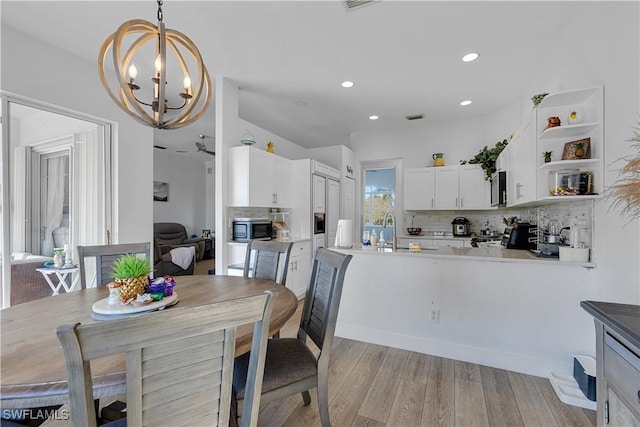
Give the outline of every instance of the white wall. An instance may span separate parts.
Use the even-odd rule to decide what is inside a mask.
[[[190,158],[165,152],[162,150],[154,149],[154,172],[153,177],[154,181],[165,182],[169,184],[169,197],[167,202],[153,201],[153,222],[176,222],[185,226],[188,236],[195,234],[200,235],[203,229],[207,228],[206,213],[206,181],[207,177],[206,170],[206,161]]]
[[[121,243],[152,240],[152,185],[153,155],[152,151],[153,139],[152,128],[139,124],[119,109],[109,98],[99,81],[95,62],[86,61],[68,52],[26,35],[9,27],[2,26],[2,90],[104,119],[116,123],[115,132],[114,168],[118,171],[114,176],[117,198],[114,204],[115,214],[112,241]]]

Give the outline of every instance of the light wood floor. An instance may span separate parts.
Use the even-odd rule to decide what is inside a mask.
[[[564,404],[557,397],[547,379],[464,362],[345,339],[337,338],[332,357],[329,381],[330,413],[333,427],[362,426],[509,426],[596,426],[596,412]],[[262,427],[286,427],[320,426],[315,389],[311,392],[312,404],[304,407],[300,394],[261,406],[258,425]],[[281,330],[280,337],[295,337],[302,307],[301,301],[296,313]],[[213,259],[196,264],[196,274],[207,274],[208,269],[213,267]],[[64,426],[69,422],[46,421],[43,426]]]
[[[596,426],[596,412],[564,404],[559,400],[547,379],[459,361],[345,339],[337,338],[333,352],[329,380],[330,413],[333,426],[551,426]],[[319,426],[316,395],[312,390],[312,405],[304,407],[300,394],[261,406],[258,426]],[[283,337],[295,336],[301,308],[300,302],[298,311],[280,332]]]

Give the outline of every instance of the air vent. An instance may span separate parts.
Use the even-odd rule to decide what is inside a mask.
[[[154,145],[154,149],[155,148],[163,150],[167,149],[167,147],[162,146],[158,145]]]
[[[382,0],[344,0],[343,2],[347,11],[351,11],[366,6],[380,2]]]
[[[420,115],[409,115],[405,117],[406,119],[410,121],[415,120],[419,120],[424,118],[424,115],[422,114],[418,114]]]
[[[188,153],[188,151],[182,150],[176,150],[176,153]]]

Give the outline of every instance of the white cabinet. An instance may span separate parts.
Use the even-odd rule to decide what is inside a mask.
[[[411,168],[405,169],[404,180],[404,210],[411,211],[423,210],[490,209],[490,183],[484,179],[484,173],[480,165],[449,166],[418,168]]]
[[[436,209],[459,209],[459,166],[442,166],[435,168],[435,199],[434,204]]]
[[[536,111],[534,110],[528,116],[521,128],[515,133],[513,138],[499,156],[499,162],[501,170],[505,170],[507,174],[507,207],[516,206],[532,202],[536,200],[536,163],[537,153],[535,127],[536,119]]]
[[[410,243],[419,244],[424,248],[433,248],[456,247],[471,247],[471,238],[424,238],[426,237],[412,238],[403,237],[397,239],[397,248],[404,249],[408,249]]]
[[[229,165],[230,206],[269,207],[290,207],[291,201],[290,195],[291,171],[291,164],[289,160],[265,151],[248,146],[229,148],[230,167]]]
[[[290,254],[289,269],[287,273],[286,286],[300,299],[304,298],[306,291],[311,260],[310,251],[310,242],[308,241],[295,243]]]
[[[404,209],[408,211],[423,210],[429,210],[434,208],[435,188],[435,168],[428,167],[426,168],[419,168],[405,169],[404,180]]]
[[[322,176],[316,175],[312,175],[313,195],[313,213],[325,213],[325,192],[326,178]]]
[[[461,209],[486,209],[490,207],[490,185],[489,181],[485,180],[485,173],[481,166],[477,164],[467,164],[459,166],[459,196]]]
[[[598,194],[604,192],[604,131],[603,127],[604,113],[604,91],[602,86],[569,91],[547,95],[540,104],[537,111],[537,130],[538,154],[535,158],[537,167],[537,199],[545,201],[573,201],[599,197]],[[551,196],[548,179],[549,174],[563,169],[577,169],[581,172],[590,174],[592,185],[591,192],[587,194],[560,196]],[[573,151],[565,148],[567,143],[588,139],[589,146],[587,154],[583,159],[576,159]],[[559,117],[562,125],[545,129],[549,117]],[[543,163],[542,151],[552,151],[552,161],[548,163]],[[569,116],[572,111],[578,112],[575,122],[569,121]]]
[[[340,210],[340,182],[332,179],[327,179],[327,185],[326,189],[327,198],[326,215],[325,220],[328,246],[330,247],[334,244],[337,232],[337,227]]]

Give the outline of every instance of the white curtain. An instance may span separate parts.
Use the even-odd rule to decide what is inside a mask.
[[[65,166],[64,157],[58,156],[47,160],[48,169],[46,186],[45,217],[42,225],[45,229],[44,238],[42,244],[42,254],[46,256],[53,254],[54,243],[53,242],[53,231],[61,225],[63,214],[65,171]]]

